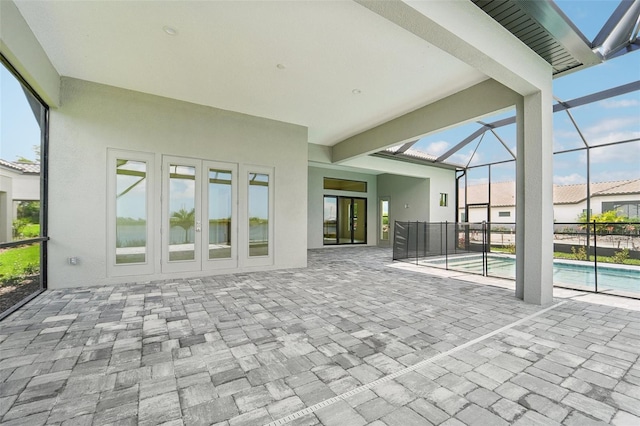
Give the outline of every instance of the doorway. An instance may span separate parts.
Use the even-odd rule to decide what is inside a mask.
[[[163,167],[163,197],[162,272],[194,271],[237,266],[237,236],[235,220],[237,166],[232,164],[177,157],[164,156]]]
[[[367,216],[367,200],[363,198],[331,196],[324,196],[324,245],[347,244],[366,244],[367,228],[366,218]]]

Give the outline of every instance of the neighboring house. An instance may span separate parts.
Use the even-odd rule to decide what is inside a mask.
[[[466,203],[469,207],[469,222],[480,222],[489,218],[491,222],[498,222],[515,223],[515,182],[499,182],[491,184],[491,206],[489,215],[489,184],[472,185],[468,187],[468,193]],[[629,217],[640,217],[640,179],[630,180],[590,183],[590,206],[592,216],[606,211],[615,210]],[[553,197],[554,201],[554,219],[555,223],[570,222],[576,222],[578,218],[587,208],[587,183],[568,185],[554,185]],[[462,187],[459,193],[459,221],[466,221],[465,213],[465,191]]]
[[[12,224],[17,215],[17,206],[20,201],[36,201],[40,200],[40,164],[12,162],[0,159],[0,241],[10,241],[12,238]]]

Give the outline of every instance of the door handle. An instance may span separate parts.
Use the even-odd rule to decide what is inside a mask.
[[[195,231],[197,232],[201,232],[201,223],[200,221],[196,221]]]

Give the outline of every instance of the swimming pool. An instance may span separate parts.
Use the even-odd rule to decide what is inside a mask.
[[[640,295],[640,268],[627,265],[608,264],[598,263],[597,272],[597,291],[616,291]],[[568,260],[561,260],[555,259],[553,275],[554,285],[558,286],[595,291],[596,287],[596,275],[593,263]],[[421,260],[420,265],[431,266],[442,268],[446,266],[448,269],[478,274],[483,274],[483,261],[481,253],[454,257],[429,259]],[[487,254],[487,275],[490,276],[515,280],[515,257],[501,254]]]

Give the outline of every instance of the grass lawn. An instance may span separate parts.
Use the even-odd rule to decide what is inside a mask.
[[[554,252],[554,259],[562,259],[577,260],[575,254],[571,253],[558,252]],[[514,254],[513,250],[509,250],[508,248],[497,247],[491,246],[491,252]],[[618,263],[612,257],[602,256],[597,256],[597,261],[603,263]],[[640,259],[632,259],[626,258],[622,264],[629,265],[633,265],[640,266]],[[593,261],[595,256],[590,256],[589,261]]]
[[[0,280],[5,281],[26,275],[31,275],[39,269],[40,261],[40,244],[34,244],[34,245],[10,248],[0,251]]]
[[[576,260],[576,256],[572,253],[554,252],[554,258],[561,259],[567,259]],[[602,256],[597,256],[597,261],[603,263],[619,263],[614,261],[612,257]],[[623,264],[628,265],[633,265],[640,266],[640,259],[630,259],[628,258],[624,260]],[[595,256],[591,255],[589,261],[593,261]]]

